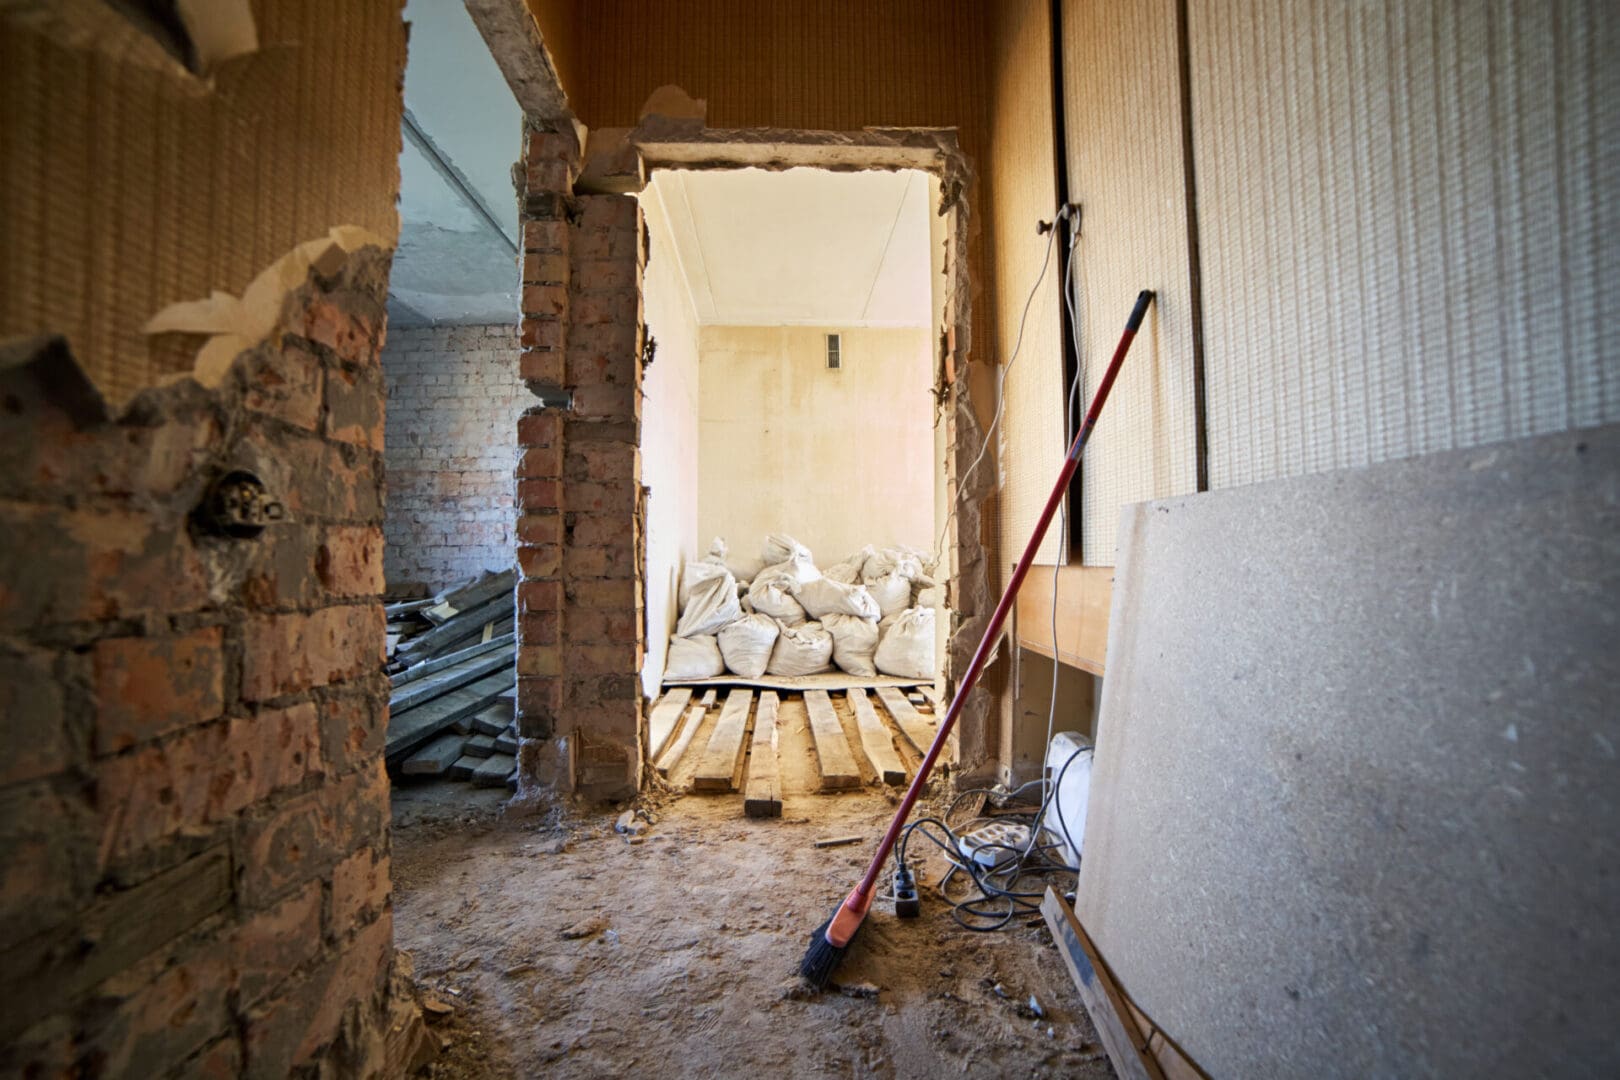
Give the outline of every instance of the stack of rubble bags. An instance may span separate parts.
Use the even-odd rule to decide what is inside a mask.
[[[671,680],[717,678],[729,673],[745,678],[810,675],[837,669],[861,678],[882,675],[931,680],[935,673],[935,611],[938,585],[926,574],[922,556],[910,549],[867,546],[824,572],[816,568],[811,551],[784,533],[766,537],[760,569],[750,582],[740,582],[727,564],[727,545],[717,538],[704,559],[686,563],[679,592],[680,617],[667,654],[665,677]]]

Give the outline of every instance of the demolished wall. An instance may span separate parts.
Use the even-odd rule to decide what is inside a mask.
[[[386,467],[388,490],[384,566],[390,588],[416,582],[435,590],[490,570],[503,570],[513,566],[515,511],[511,475],[513,434],[519,415],[533,402],[517,371],[517,329],[511,324],[392,329],[382,359],[388,390]]]

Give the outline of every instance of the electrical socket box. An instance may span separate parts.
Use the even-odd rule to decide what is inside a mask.
[[[993,822],[959,836],[957,842],[962,854],[976,863],[985,870],[994,870],[1017,857],[1029,844],[1030,835],[1028,826],[1012,822]]]

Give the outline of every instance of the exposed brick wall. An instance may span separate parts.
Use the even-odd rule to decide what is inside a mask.
[[[381,759],[389,685],[382,673],[382,390],[379,354],[388,253],[368,247],[330,279],[316,279],[289,298],[277,336],[241,355],[217,392],[188,381],[144,393],[124,417],[108,418],[63,346],[0,372],[0,710],[8,736],[0,767],[0,958],[8,995],[0,1017],[0,1075],[187,1075],[285,1077],[319,1061],[327,1076],[384,1069],[385,1012],[401,1003],[393,982],[387,783]],[[230,468],[257,473],[288,514],[253,540],[201,533],[190,517],[211,480]]]
[[[642,316],[641,285],[646,259],[645,231],[637,201],[628,195],[571,195],[579,160],[572,134],[529,130],[525,143],[524,270],[521,374],[531,389],[555,406],[531,408],[520,422],[517,494],[519,511],[519,719],[527,744],[520,758],[524,781],[566,786],[593,798],[619,798],[638,790],[641,776],[639,673],[644,647],[644,611],[640,573],[644,552],[640,449]]]
[[[435,589],[483,571],[510,568],[514,559],[513,433],[520,415],[533,401],[517,370],[518,330],[514,324],[391,330],[383,358],[388,390],[386,457],[388,487],[384,568],[390,583],[421,582]]]

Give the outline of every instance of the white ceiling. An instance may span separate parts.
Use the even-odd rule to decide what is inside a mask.
[[[838,172],[799,168],[788,170],[658,171],[644,196],[661,200],[680,268],[700,324],[910,327],[931,325],[929,182],[923,172]],[[652,259],[665,255],[654,248]]]

